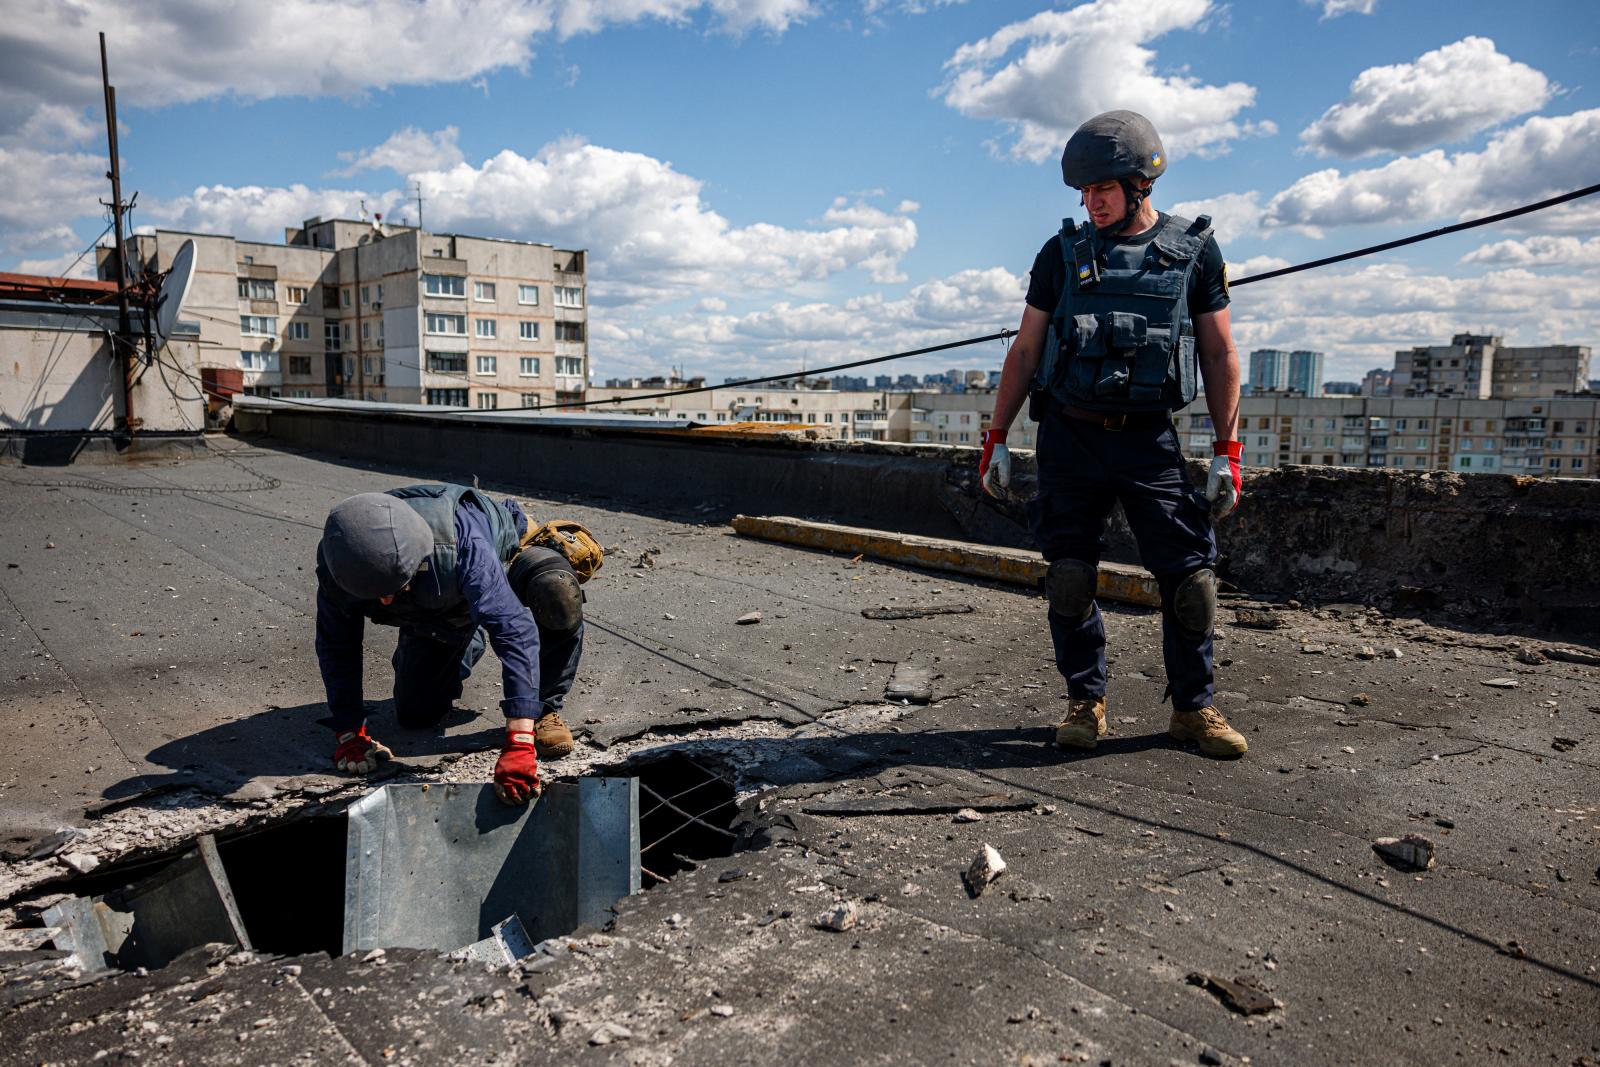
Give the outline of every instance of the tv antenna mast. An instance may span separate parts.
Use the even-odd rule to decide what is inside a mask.
[[[419,231],[423,229],[423,198],[420,181],[415,181],[414,186],[415,193],[414,197],[417,207],[417,214],[418,220],[417,227]]]
[[[132,359],[134,343],[132,334],[128,286],[128,268],[123,230],[123,216],[129,205],[122,198],[115,103],[115,88],[110,84],[105,32],[100,32],[99,40],[103,90],[107,125],[109,168],[106,174],[112,185],[112,202],[100,202],[111,210],[115,243],[118,304],[118,329],[113,338],[113,355],[120,374],[123,405],[120,429],[132,436],[140,422],[134,417]]]

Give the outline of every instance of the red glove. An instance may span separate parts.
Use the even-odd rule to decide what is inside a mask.
[[[1242,494],[1242,479],[1240,463],[1242,456],[1242,443],[1235,441],[1213,441],[1213,458],[1208,477],[1206,496],[1211,503],[1214,516],[1220,518],[1232,512],[1237,505]]]
[[[380,762],[392,759],[393,754],[390,750],[368,734],[364,724],[358,729],[337,734],[337,745],[334,757],[335,768],[342,772],[364,775],[375,771]]]
[[[493,773],[493,786],[501,802],[514,805],[523,804],[538,796],[541,791],[538,775],[535,739],[532,732],[508,730],[502,750]]]
[[[988,494],[997,498],[1001,497],[1009,487],[1011,472],[1010,453],[1006,445],[1007,430],[991,429],[984,434],[982,451],[980,459],[980,486]]]

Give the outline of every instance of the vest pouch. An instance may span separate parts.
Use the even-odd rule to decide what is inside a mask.
[[[1110,346],[1123,352],[1143,347],[1146,342],[1148,323],[1145,316],[1126,312],[1112,312],[1109,314]]]
[[[1192,335],[1186,333],[1180,336],[1176,361],[1179,406],[1187,405],[1195,400],[1198,392],[1196,346],[1196,338]]]
[[[1073,316],[1068,332],[1068,346],[1063,346],[1067,364],[1065,379],[1068,392],[1077,395],[1099,395],[1103,364],[1108,356],[1105,333],[1100,316],[1093,314],[1078,314]]]

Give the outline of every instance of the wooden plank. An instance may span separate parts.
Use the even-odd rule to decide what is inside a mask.
[[[1048,567],[1038,552],[804,520],[790,517],[738,515],[732,520],[735,531],[744,536],[782,543],[841,552],[1028,587],[1037,588]],[[1160,607],[1159,589],[1153,576],[1141,568],[1119,563],[1103,562],[1099,564],[1098,597],[1148,607]]]

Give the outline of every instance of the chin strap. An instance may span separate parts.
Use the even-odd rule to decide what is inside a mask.
[[[1124,192],[1127,209],[1124,218],[1096,231],[1100,236],[1108,238],[1122,233],[1137,215],[1148,195],[1149,189],[1140,189],[1133,176],[1126,176],[1118,180]]]

